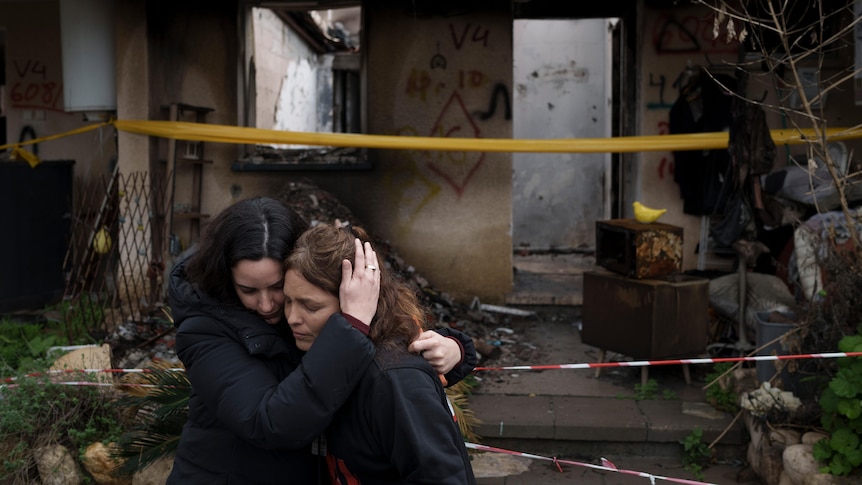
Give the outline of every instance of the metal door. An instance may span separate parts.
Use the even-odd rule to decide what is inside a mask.
[[[590,138],[611,136],[612,31],[610,19],[579,19],[575,20],[515,20],[513,40],[514,59],[513,84],[513,131],[515,139]],[[515,153],[513,157],[513,242],[515,251],[574,250],[590,250],[595,248],[595,221],[610,218],[611,182],[611,157],[609,153],[588,154],[574,153],[555,154]]]

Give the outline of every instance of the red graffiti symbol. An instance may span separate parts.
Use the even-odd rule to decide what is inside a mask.
[[[665,168],[670,176],[672,176],[674,172],[674,165],[673,160],[666,156],[661,159],[659,164],[658,171],[659,180],[663,180],[665,176]],[[658,122],[657,125],[659,135],[666,135],[670,133],[669,122],[664,120]]]
[[[658,175],[660,180],[664,180],[665,176],[665,169],[667,169],[668,176],[672,177],[674,174],[674,164],[673,160],[669,159],[667,157],[663,157],[659,164],[658,171]]]
[[[31,109],[63,111],[59,106],[63,91],[63,83],[49,80],[48,73],[46,65],[37,60],[30,59],[25,61],[16,60],[12,62],[14,74],[18,79],[14,78],[7,83],[9,87],[9,97],[12,107],[22,109]]]
[[[63,92],[62,84],[52,82],[42,83],[26,83],[16,82],[11,87],[9,94],[12,107],[22,109],[44,109],[58,111],[64,111],[57,106]]]
[[[446,103],[431,130],[430,136],[436,136],[453,137],[456,133],[466,137],[479,138],[481,133],[465,106],[459,94],[455,90]],[[433,162],[427,162],[428,168],[447,182],[454,190],[459,198],[462,196],[469,181],[484,161],[485,152],[446,152],[445,157],[450,162],[445,170]],[[465,127],[464,133],[460,131]]]
[[[410,74],[405,91],[408,96],[419,96],[424,101],[426,98],[426,94],[428,89],[431,84],[431,79],[426,71],[413,69]]]
[[[670,133],[669,122],[670,121],[661,121],[657,123],[658,127],[659,135],[665,135]]]
[[[464,70],[460,70],[458,75],[459,75],[459,88],[472,87],[479,87],[486,83],[487,80],[482,72],[476,70],[472,70],[465,72]],[[466,83],[465,80],[465,73],[466,75]]]

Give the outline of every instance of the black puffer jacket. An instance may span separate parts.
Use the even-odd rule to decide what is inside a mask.
[[[313,349],[303,355],[295,346],[286,322],[272,327],[246,310],[223,305],[201,292],[185,279],[184,264],[179,264],[171,273],[169,301],[177,328],[176,351],[185,366],[193,388],[189,403],[190,417],[184,428],[168,484],[304,484],[327,483],[324,474],[318,472],[318,461],[310,451],[310,445],[325,429],[372,361],[375,352],[371,341],[340,315],[333,315],[316,340]]]
[[[426,361],[419,356],[403,353],[391,353],[384,355],[380,352],[361,380],[348,401],[341,409],[327,432],[329,456],[327,461],[335,484],[387,485],[405,484],[448,485],[473,485],[475,481],[471,465],[460,430],[454,419],[451,406],[437,375]]]

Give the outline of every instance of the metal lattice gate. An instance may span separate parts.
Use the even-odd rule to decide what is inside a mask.
[[[125,320],[144,322],[159,314],[164,304],[164,265],[166,250],[163,236],[166,232],[165,203],[165,186],[163,182],[152,184],[148,172],[136,172],[125,175],[116,170],[111,176],[75,182],[71,233],[64,265],[66,288],[60,310],[70,345],[84,336],[99,339]]]

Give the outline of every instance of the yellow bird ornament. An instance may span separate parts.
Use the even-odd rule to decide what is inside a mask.
[[[654,209],[646,206],[635,200],[632,204],[636,221],[643,223],[652,223],[657,221],[668,209]]]

